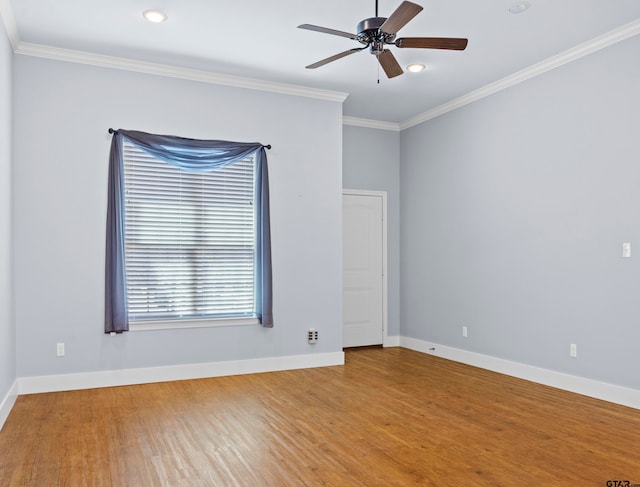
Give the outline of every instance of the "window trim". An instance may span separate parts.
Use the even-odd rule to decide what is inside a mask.
[[[240,325],[259,323],[257,316],[257,223],[256,206],[257,158],[254,152],[222,168],[205,171],[186,171],[161,159],[125,138],[123,142],[123,203],[124,253],[128,303],[127,310],[130,329],[173,329]],[[223,298],[222,307],[228,299],[249,299],[242,289],[251,289],[251,308],[236,308],[209,314],[193,310],[154,312],[136,305],[137,300],[146,296],[147,301],[158,297],[152,292],[148,296],[141,290],[164,284],[162,273],[157,277],[149,246],[144,234],[153,223],[161,227],[151,229],[162,241],[153,240],[151,245],[162,242],[163,237],[180,240],[166,250],[172,253],[178,248],[197,246],[215,254],[221,246],[243,247],[249,245],[242,237],[251,238],[250,250],[251,276],[246,278],[211,277],[206,268],[204,275],[198,273],[185,285],[183,290],[173,289],[166,295],[161,293],[161,307],[165,308],[170,300],[200,294],[198,282],[211,285],[230,284],[235,287],[232,294]],[[161,221],[156,220],[157,214],[144,212],[158,194],[166,190],[175,198],[178,193],[182,207],[182,195],[189,200],[196,196],[196,203],[191,203],[197,216],[192,226],[180,224],[182,211],[171,206],[160,213]],[[183,242],[175,231],[177,226],[200,242],[205,233],[214,232],[214,238],[228,238],[227,219],[233,225],[242,225],[240,241],[232,240],[227,243],[205,244],[201,247],[191,241]],[[212,208],[215,214],[223,210],[231,211],[231,217],[226,214],[210,221],[210,226],[200,227],[202,218]],[[200,305],[220,307],[221,303],[212,296],[206,295]],[[245,204],[244,195],[250,195],[250,218],[246,218]],[[215,174],[239,164],[243,164],[241,168],[221,176]],[[162,215],[171,215],[169,234],[165,234],[167,224]],[[243,274],[248,269],[233,267],[234,275]],[[191,263],[198,267],[206,264],[202,257]],[[208,203],[196,204],[201,195]],[[214,192],[207,197],[202,186]],[[224,198],[222,202],[214,203],[208,199]],[[139,228],[139,221],[143,222],[143,229]],[[167,202],[161,197],[160,205]],[[248,263],[244,258],[239,264]],[[190,276],[179,274],[183,278]]]
[[[182,329],[226,327],[237,326],[245,326],[260,325],[260,320],[256,318],[211,318],[196,320],[170,320],[154,321],[130,322],[129,327],[129,331],[148,331],[167,330]]]

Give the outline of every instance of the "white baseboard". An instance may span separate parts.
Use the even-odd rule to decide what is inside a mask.
[[[400,337],[400,346],[413,350],[433,355],[511,376],[591,397],[634,408],[640,410],[640,390],[633,389],[593,380],[497,358],[425,341],[407,337]]]
[[[102,371],[82,373],[18,378],[0,404],[0,428],[4,424],[19,394],[27,394],[169,381],[268,372],[340,365],[344,365],[344,351],[320,354],[276,357],[256,359],[145,368]],[[412,338],[400,336],[385,337],[384,347],[399,346],[546,385],[634,408],[640,410],[640,390],[633,389],[540,368]]]
[[[18,383],[16,379],[13,384],[0,404],[0,431],[8,417],[13,406],[17,398],[18,394]]]
[[[344,365],[344,351],[330,353],[274,357],[255,359],[169,366],[101,371],[58,375],[23,377],[17,379],[19,394],[27,394],[117,386],[191,379],[247,374],[340,365]]]
[[[383,347],[399,347],[400,345],[400,341],[401,337],[399,336],[385,336],[383,340]]]

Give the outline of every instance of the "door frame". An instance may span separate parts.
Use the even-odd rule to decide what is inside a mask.
[[[342,189],[342,195],[362,196],[377,197],[381,198],[382,206],[382,271],[383,275],[382,284],[382,329],[383,347],[393,346],[388,337],[388,284],[387,261],[387,192],[383,191],[348,189]],[[342,244],[344,247],[344,240]]]

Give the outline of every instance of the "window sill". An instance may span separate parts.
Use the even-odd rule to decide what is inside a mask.
[[[189,320],[161,321],[150,321],[146,322],[130,323],[129,327],[129,331],[149,331],[175,329],[202,328],[236,326],[259,325],[260,321],[256,318],[223,318],[221,319]]]

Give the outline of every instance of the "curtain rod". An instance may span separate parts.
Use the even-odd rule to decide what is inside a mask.
[[[109,135],[110,134],[114,134],[118,132],[116,129],[110,128],[108,130]],[[272,148],[271,144],[264,145],[263,143],[263,147],[269,150]]]

